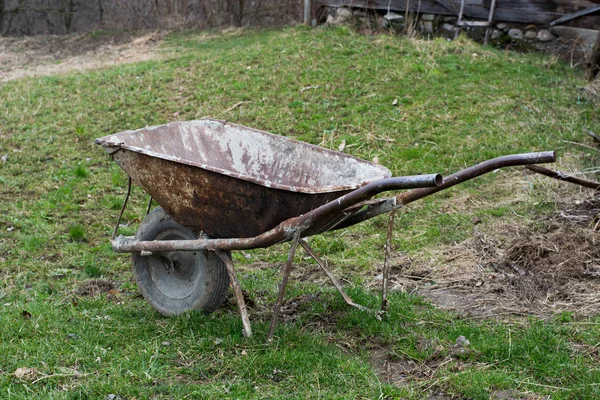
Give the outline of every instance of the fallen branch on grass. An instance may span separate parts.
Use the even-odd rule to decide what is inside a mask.
[[[220,113],[226,113],[233,110],[234,109],[241,106],[241,105],[251,103],[251,101],[241,101],[239,102],[234,104],[234,105],[223,111]]]
[[[595,141],[600,142],[600,136],[599,136],[592,131],[584,128],[584,132],[595,140]]]
[[[590,188],[596,190],[600,190],[600,183],[586,180],[578,178],[568,175],[566,175],[559,171],[555,171],[536,165],[529,165],[524,168],[532,171],[555,179],[572,183],[585,187]]]
[[[562,142],[567,143],[573,144],[576,145],[590,149],[595,151],[600,152],[600,150],[597,149],[588,145],[581,143],[570,141],[563,140]]]

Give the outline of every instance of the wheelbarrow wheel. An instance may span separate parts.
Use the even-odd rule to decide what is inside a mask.
[[[229,278],[226,267],[222,260],[213,252],[194,251],[194,252],[174,251],[143,256],[138,253],[133,253],[133,269],[140,291],[148,303],[161,314],[167,316],[174,316],[195,309],[200,309],[207,313],[215,311],[221,304],[226,297],[229,284]],[[192,240],[196,238],[193,233],[173,220],[160,206],[146,216],[135,235],[136,239],[145,241],[156,240]]]

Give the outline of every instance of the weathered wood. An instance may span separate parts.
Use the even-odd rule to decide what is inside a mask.
[[[600,0],[501,0],[502,7],[506,8],[529,9],[534,9],[540,11],[556,12],[566,14],[574,13],[582,9],[591,7],[596,4],[600,4]]]
[[[494,20],[512,22],[547,24],[559,18],[564,17],[569,14],[600,5],[600,0],[503,0],[498,2],[494,15]],[[457,15],[460,8],[460,0],[390,0],[368,0],[364,1],[344,0],[316,0],[316,4],[330,6],[342,6],[364,8],[384,11],[389,10],[399,12],[406,11],[408,2],[408,10],[414,12],[429,13],[443,15]],[[488,19],[490,1],[486,0],[480,5],[467,2],[464,12],[464,18]]]
[[[389,1],[381,0],[362,0],[355,1],[353,0],[316,0],[314,3],[320,6],[341,7],[351,7],[368,9],[385,11],[389,10],[394,12],[403,11],[401,12],[407,11],[407,1],[408,3],[408,11],[444,15],[453,15],[448,9],[432,0],[424,0],[420,2],[417,0],[408,1],[404,0]]]
[[[492,22],[494,18],[495,9],[496,5],[496,0],[491,0],[490,9],[487,28],[485,33],[483,45],[487,45],[490,39]]]
[[[449,0],[436,0],[436,2],[442,5],[446,8],[451,12],[456,14],[457,16],[459,13],[459,9],[453,1]]]
[[[311,2],[312,4],[311,0],[304,0],[304,21],[303,19],[304,24],[309,25],[311,24],[311,9],[312,7]]]
[[[590,7],[572,14],[567,15],[551,22],[549,25],[552,26],[566,22],[595,12],[600,10],[600,6],[593,6],[595,7]]]
[[[597,37],[588,66],[587,71],[587,77],[589,81],[593,81],[597,77],[600,72],[600,31],[599,29]]]
[[[597,30],[579,28],[568,26],[560,25],[551,28],[552,32],[553,33],[558,36],[562,39],[573,43],[577,42],[583,47],[581,48],[592,50],[596,41],[598,32]]]
[[[600,190],[600,182],[595,182],[582,179],[565,174],[560,171],[556,171],[545,168],[538,165],[528,165],[524,167],[532,171],[555,179],[572,183],[588,188],[596,190]]]
[[[318,0],[314,2],[322,6],[338,7],[340,6],[361,8],[385,11],[403,12],[407,10],[413,12],[428,13],[442,15],[456,15],[456,12],[451,11],[450,4],[442,5],[439,1],[435,0],[408,1],[408,8],[406,0],[369,0],[365,1],[345,0]],[[498,21],[545,24],[563,16],[564,13],[544,11],[540,11],[535,9],[525,9],[509,8],[504,2],[497,5],[494,15],[494,19]],[[471,19],[478,19],[487,20],[489,15],[489,9],[481,6],[465,5],[464,10],[464,17]],[[459,0],[447,0],[457,5],[456,9],[459,9]]]

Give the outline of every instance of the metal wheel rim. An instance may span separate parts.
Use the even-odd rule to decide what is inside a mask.
[[[156,254],[149,256],[148,265],[151,278],[157,290],[165,296],[172,299],[182,300],[192,295],[198,286],[201,275],[200,268],[202,261],[202,256],[195,252],[169,252]],[[155,240],[185,240],[189,239],[186,235],[175,229],[170,229],[160,232],[155,238]]]

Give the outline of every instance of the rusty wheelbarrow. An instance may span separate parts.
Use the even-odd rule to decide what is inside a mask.
[[[323,262],[303,238],[328,231],[344,228],[385,213],[390,213],[387,237],[382,290],[382,309],[386,308],[389,262],[394,212],[406,204],[502,167],[554,162],[554,152],[519,154],[495,158],[463,170],[444,179],[439,174],[393,177],[387,168],[335,151],[223,121],[207,120],[178,122],[110,135],[97,140],[129,176],[129,188],[111,240],[114,251],[133,253],[133,269],[141,292],[150,305],[163,315],[176,315],[192,309],[214,311],[224,299],[229,285],[233,288],[242,318],[244,336],[251,336],[251,329],[241,289],[229,251],[267,247],[286,241],[292,242],[285,266],[267,339],[272,340],[297,246],[303,247],[323,269],[349,305],[363,309],[353,302]],[[142,187],[151,197],[147,215],[134,237],[115,236],[129,196],[132,181]],[[386,198],[372,199],[381,192],[414,189]],[[160,207],[149,213],[153,199]]]

